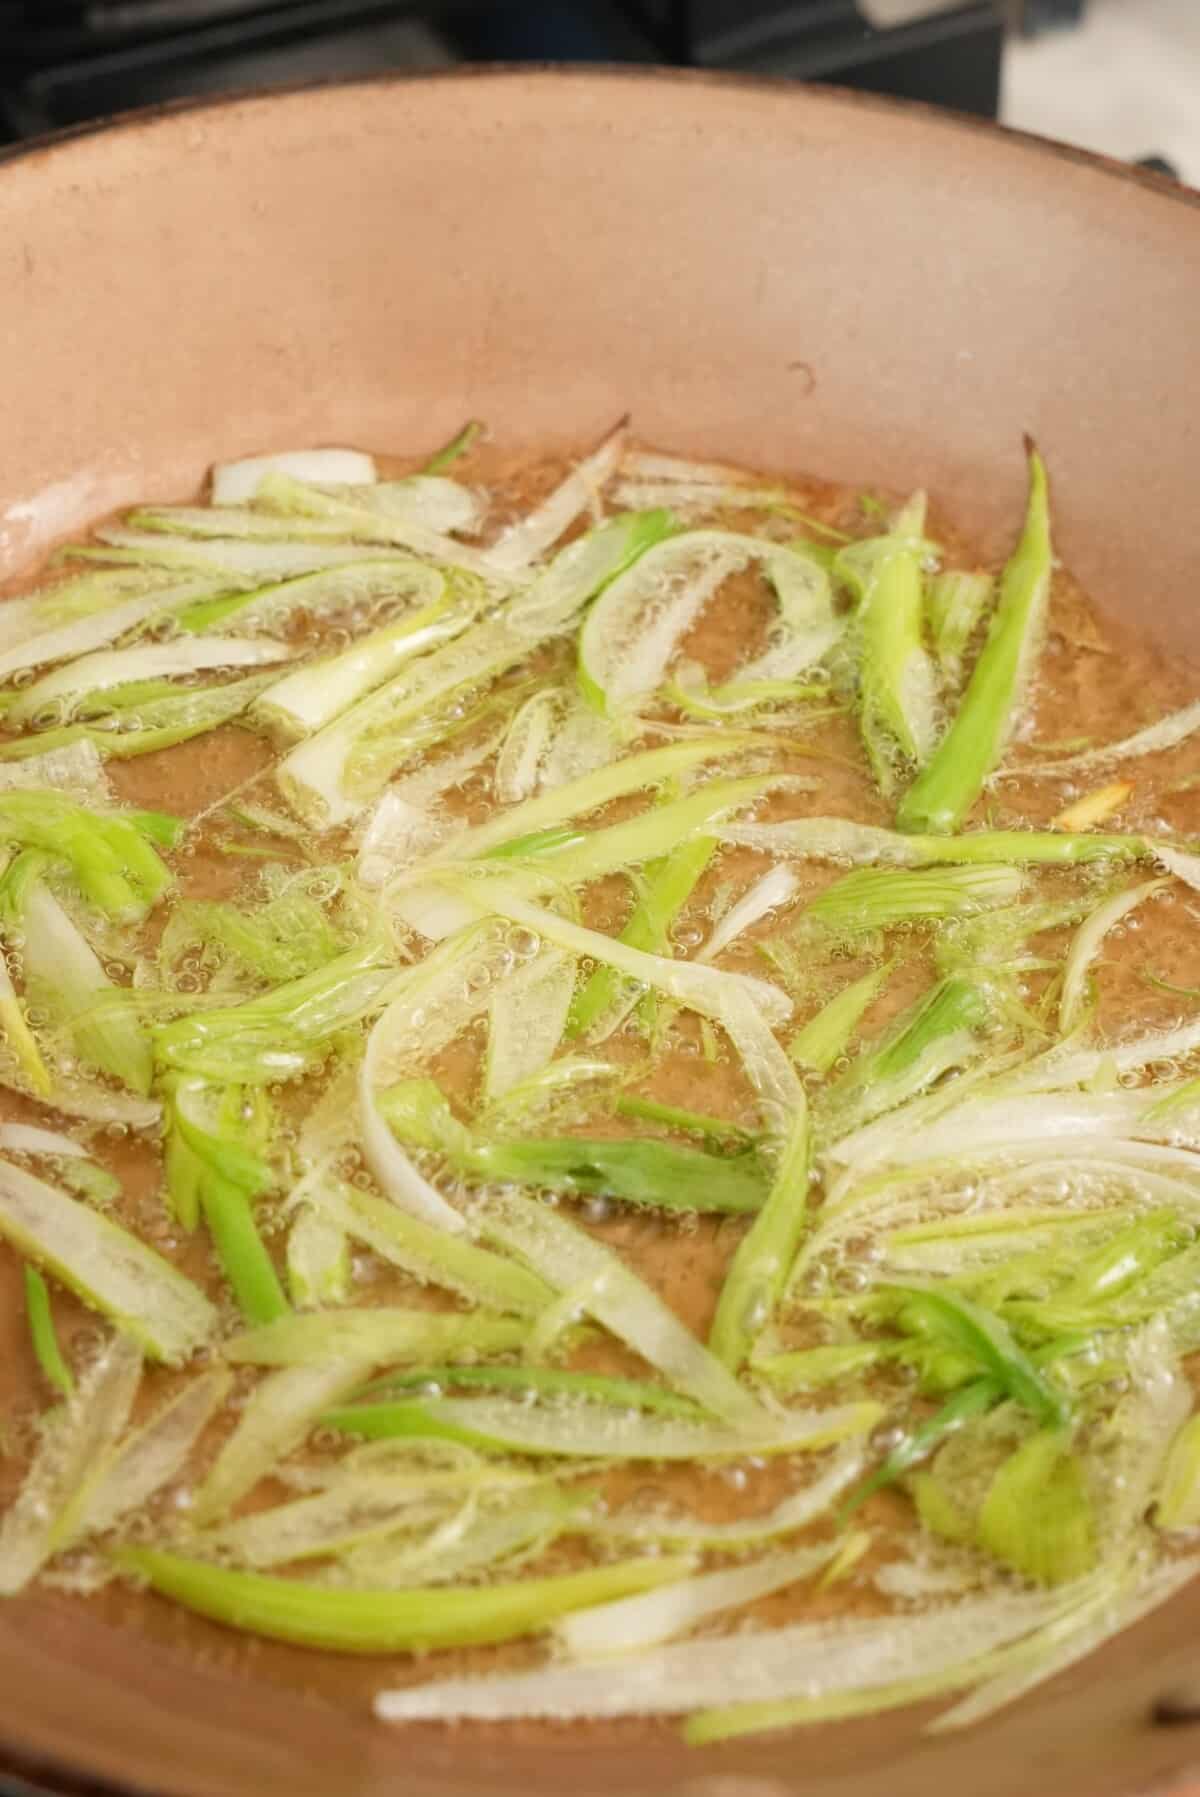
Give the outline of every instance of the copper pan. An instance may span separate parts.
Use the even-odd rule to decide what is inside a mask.
[[[124,501],[186,493],[213,457],[322,440],[384,449],[435,446],[471,414],[491,418],[517,444],[579,444],[631,407],[641,436],[686,451],[902,487],[918,478],[994,546],[1021,499],[1021,432],[1033,431],[1053,463],[1061,549],[1101,602],[1183,653],[1200,648],[1196,571],[1200,445],[1200,196],[1049,145],[925,110],[763,82],[619,72],[504,72],[379,82],[173,109],[14,154],[0,171],[0,559],[10,573],[42,544]],[[1200,1731],[1154,1723],[1155,1706],[1200,1683],[1200,1588],[1011,1711],[963,1737],[923,1738],[920,1712],[689,1755],[669,1729],[393,1733],[369,1721],[368,1699],[388,1668],[256,1645],[126,1595],[92,1606],[40,1595],[0,1607],[0,1759],[155,1797],[536,1797],[786,1797],[926,1797],[931,1790],[1000,1797],[1022,1790],[1088,1797],[1130,1793],[1200,1754]],[[19,1321],[0,1312],[0,1361],[15,1356]]]

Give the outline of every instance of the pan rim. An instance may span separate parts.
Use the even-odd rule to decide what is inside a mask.
[[[951,137],[966,132],[1012,152],[1052,158],[1176,204],[1200,216],[1200,191],[1161,175],[1100,154],[976,116],[909,99],[873,94],[824,83],[800,83],[789,77],[652,65],[608,64],[569,65],[549,63],[459,64],[445,69],[413,71],[398,70],[348,79],[321,79],[172,100],[86,122],[0,148],[0,190],[8,170],[57,162],[88,146],[93,139],[153,133],[171,128],[175,121],[229,111],[282,107],[313,94],[385,90],[435,82],[474,87],[475,83],[510,83],[536,90],[566,83],[591,90],[612,83],[650,89],[667,85],[758,95],[776,105],[814,103],[846,112],[860,110],[946,131]],[[7,1716],[0,1725],[0,1775],[16,1778],[15,1797],[156,1797],[151,1787],[90,1773],[85,1764],[69,1755],[48,1755],[12,1739]],[[1181,1738],[1181,1765],[1187,1759]]]
[[[965,131],[1031,154],[1048,155],[1177,203],[1192,211],[1200,211],[1200,189],[1149,169],[977,115],[908,98],[873,93],[828,83],[797,81],[794,77],[701,68],[602,62],[583,65],[549,62],[464,63],[436,69],[386,71],[352,78],[320,78],[274,86],[237,88],[214,94],[168,100],[72,125],[0,148],[0,181],[6,168],[48,160],[95,138],[151,131],[178,118],[249,107],[270,107],[315,94],[442,83],[515,82],[537,87],[570,83],[585,87],[616,83],[651,87],[668,84],[768,96],[778,102],[801,95],[837,107],[883,113],[956,132]]]

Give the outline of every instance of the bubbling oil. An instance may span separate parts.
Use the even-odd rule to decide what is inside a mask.
[[[260,737],[227,725],[194,743],[107,766],[119,803],[181,815],[191,826],[171,862],[178,901],[238,896],[254,884],[245,860],[229,848],[269,850],[267,865],[306,880],[308,893],[337,913],[340,873],[355,851],[351,832],[312,833],[290,818],[271,777],[273,750]],[[1119,739],[1194,696],[1187,672],[1097,614],[1068,574],[1055,575],[1046,655],[1012,762],[1018,766],[1037,745]],[[633,1211],[603,1193],[578,1199],[547,1195],[648,1281],[700,1340],[706,1336],[726,1271],[747,1226],[740,1219]],[[933,931],[920,925],[847,944],[831,957],[766,962],[761,947],[843,870],[804,864],[797,897],[784,913],[770,912],[718,957],[718,966],[770,976],[789,989],[801,1024],[847,981],[894,960],[893,975],[863,1020],[862,1039],[875,1039],[933,978]],[[1168,1027],[1192,1015],[1178,991],[1200,986],[1200,944],[1191,901],[1171,896],[1111,932],[1105,944],[1095,1020],[1108,1033]],[[718,1524],[760,1515],[815,1475],[811,1456],[786,1455],[713,1466],[626,1466],[592,1473],[597,1514],[685,1515]],[[764,720],[776,741],[761,767],[789,766],[816,786],[770,795],[758,809],[760,819],[811,813],[887,825],[892,818],[867,769],[839,666],[811,703],[811,721]],[[646,1027],[635,1010],[603,1050],[617,1067],[646,1066],[637,1090],[662,1104],[729,1120],[752,1133],[762,1121],[753,1091],[722,1039],[696,1017],[678,1013],[648,1056]],[[887,1573],[923,1596],[959,1575],[932,1560],[916,1573],[898,1545],[911,1539],[913,1523],[902,1499],[882,1492],[861,1513],[871,1545],[828,1589],[784,1592],[753,1607],[752,1618],[769,1622],[887,1608]],[[229,1334],[242,1326],[205,1240],[175,1228],[163,1204],[161,1154],[118,1123],[96,1131],[55,1118],[80,1133],[93,1157],[122,1181],[113,1214],[211,1291]],[[43,1395],[21,1323],[16,1256],[0,1244],[0,1499],[14,1491],[38,1441]],[[829,1340],[827,1296],[868,1290],[879,1262],[879,1240],[870,1231],[845,1235],[808,1266],[778,1324],[781,1351]],[[772,611],[761,579],[735,574],[693,625],[681,653],[718,684],[766,642]],[[1187,743],[1138,764],[1119,829],[1200,835],[1200,745]],[[671,932],[677,952],[694,953],[769,864],[749,849],[725,847],[716,854]],[[296,1652],[195,1633],[111,1590],[105,1601],[179,1651],[196,1651],[288,1683],[304,1675]],[[455,474],[490,488],[492,528],[520,517],[562,473],[555,459],[502,459],[484,448]],[[129,1522],[129,1539],[152,1539],[171,1531],[253,1390],[256,1375],[242,1371],[196,1465]],[[974,819],[1003,827],[1047,824],[1055,807],[1085,792],[1012,773],[993,783]],[[446,1294],[357,1247],[350,1263],[354,1304],[448,1307]],[[485,1031],[473,1026],[432,1058],[428,1067],[462,1117],[478,1109]],[[1033,1181],[1019,1199],[1086,1215],[1111,1200],[1112,1175],[1067,1167]],[[291,644],[337,650],[387,618],[383,594],[349,604],[330,625],[300,613],[287,626]],[[548,1094],[538,1129],[597,1135],[631,1132],[589,1087]],[[877,529],[855,490],[814,480],[788,480],[800,510],[853,536]],[[338,1432],[320,1430],[256,1502],[320,1488],[325,1470],[354,1448]],[[461,998],[472,1001],[540,953],[536,931],[497,925],[493,955],[475,970]],[[501,707],[479,717],[479,738],[492,735],[533,678],[571,680],[571,657],[562,647],[540,652],[496,685]],[[55,1294],[60,1337],[77,1371],[99,1353],[106,1331],[70,1294]],[[970,1179],[956,1193],[909,1194],[905,1216],[969,1217],[988,1204],[987,1180]],[[444,797],[450,818],[480,824],[496,811],[486,758]],[[620,876],[583,894],[584,922],[615,932],[627,921],[636,893]],[[523,1662],[526,1648],[445,1654],[423,1667],[389,1663],[388,1680]],[[645,1368],[617,1343],[594,1336],[572,1355],[579,1370],[643,1376]],[[56,1567],[58,1589],[93,1602],[105,1578],[84,1551]],[[318,1094],[319,1079],[274,1092],[293,1140]],[[935,513],[928,526],[950,566],[975,567],[971,545]],[[179,1372],[149,1369],[137,1411],[147,1416],[180,1384]],[[365,1190],[373,1184],[354,1141],[344,1142],[334,1163],[339,1175]],[[578,1544],[558,1542],[523,1568],[548,1573],[586,1557]],[[287,1219],[269,1200],[258,1216],[271,1252],[282,1265]],[[582,724],[562,752],[561,780],[588,769],[591,750]],[[350,1702],[379,1684],[379,1669],[345,1668],[333,1681]],[[888,1370],[852,1387],[879,1395],[894,1414],[904,1386]],[[183,994],[206,991],[210,972],[193,956],[175,971]],[[1057,870],[1030,877],[1025,896],[1059,897],[1068,881]],[[402,766],[406,780],[436,770],[443,751],[417,749]],[[375,1463],[409,1463],[430,1445],[379,1444]],[[27,1123],[44,1117],[29,1100],[8,1094],[2,1116]],[[622,800],[592,817],[597,827],[633,814],[643,801]],[[172,904],[147,922],[140,949],[152,956]],[[1036,1007],[1049,976],[1030,972],[1021,999]],[[9,935],[5,960],[19,985],[22,943]],[[130,964],[108,948],[109,977],[126,984]],[[259,809],[260,828],[247,832],[230,805]],[[437,1155],[416,1155],[427,1177],[446,1177]],[[897,1443],[892,1421],[872,1443],[881,1454]],[[761,528],[762,518],[727,513],[730,528]],[[687,715],[662,713],[668,729],[688,727]],[[1044,937],[1048,957],[1068,938]],[[447,709],[469,719],[473,700]],[[819,1179],[809,1197],[820,1222]],[[851,1066],[843,1055],[828,1078]]]

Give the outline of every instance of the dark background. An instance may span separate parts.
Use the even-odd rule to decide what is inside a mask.
[[[12,141],[140,105],[245,87],[479,60],[632,61],[728,68],[827,81],[930,101],[993,117],[997,108],[1005,30],[1065,28],[1082,13],[1086,0],[957,0],[904,0],[907,18],[879,29],[871,25],[872,0],[491,0],[444,0],[423,5],[399,0],[0,0],[0,141]]]

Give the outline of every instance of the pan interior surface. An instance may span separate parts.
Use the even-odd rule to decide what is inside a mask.
[[[353,86],[183,109],[24,153],[0,169],[0,336],[7,423],[0,447],[0,545],[6,578],[34,564],[44,546],[116,505],[188,493],[213,459],[322,440],[416,452],[480,415],[533,448],[576,446],[631,408],[639,438],[680,451],[900,489],[920,481],[985,549],[1001,553],[1021,499],[1021,433],[1032,432],[1054,467],[1060,552],[1099,603],[1185,658],[1200,650],[1191,556],[1198,440],[1194,297],[1200,286],[1200,200],[1033,142],[921,111],[762,83],[642,75],[501,73]],[[962,1737],[922,1738],[919,1713],[691,1754],[659,1728],[390,1732],[369,1722],[367,1700],[387,1669],[256,1644],[121,1591],[94,1608],[39,1594],[0,1609],[0,1744],[17,1758],[167,1797],[246,1797],[285,1782],[295,1797],[572,1791],[706,1797],[911,1793],[966,1783],[978,1797],[1010,1797],[1014,1765],[1040,1767],[1063,1797],[1101,1797],[1141,1787],[1188,1758],[1187,1731],[1152,1728],[1154,1703],[1187,1687],[1199,1595],[1188,1595],[1016,1709]],[[24,1321],[10,1292],[0,1290],[0,1364],[15,1364]]]

